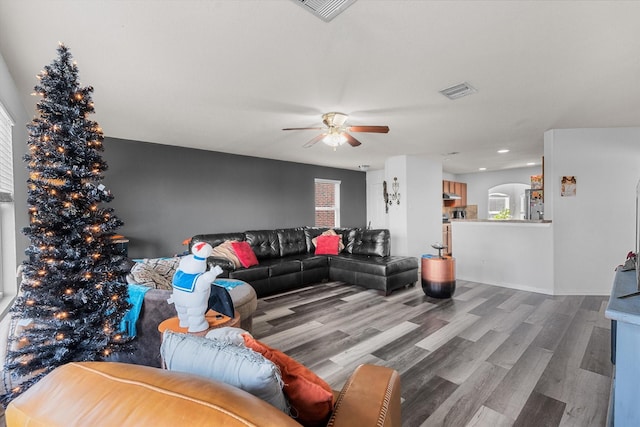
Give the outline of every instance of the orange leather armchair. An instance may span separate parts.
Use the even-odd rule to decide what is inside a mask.
[[[9,404],[6,411],[7,427],[24,426],[193,426],[300,426],[296,421],[269,404],[237,388],[194,375],[138,365],[109,362],[78,362],[60,366]],[[327,425],[336,427],[369,426],[389,427],[401,425],[400,402],[400,381],[398,372],[389,368],[371,365],[361,365],[354,372],[337,396],[333,413]]]

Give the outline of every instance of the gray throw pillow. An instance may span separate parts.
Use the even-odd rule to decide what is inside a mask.
[[[168,370],[190,373],[209,378],[237,387],[261,399],[288,414],[289,410],[288,403],[282,390],[283,384],[280,372],[277,366],[260,354],[243,346],[234,345],[229,342],[214,340],[203,337],[165,331],[161,348],[161,355],[165,365]]]

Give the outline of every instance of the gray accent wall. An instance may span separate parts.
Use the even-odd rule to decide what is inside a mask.
[[[366,174],[362,172],[179,147],[112,138],[105,138],[103,157],[109,165],[104,183],[114,196],[114,200],[108,204],[126,224],[118,231],[129,239],[129,255],[134,258],[170,256],[185,250],[182,241],[196,234],[295,227],[314,224],[314,178],[341,180],[341,227],[364,227],[366,223]]]

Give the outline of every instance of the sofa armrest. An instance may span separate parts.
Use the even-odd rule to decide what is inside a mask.
[[[329,425],[333,427],[366,426],[393,427],[401,427],[401,390],[399,373],[391,368],[373,365],[360,365],[349,378],[342,389],[337,399]]]
[[[214,256],[207,257],[207,265],[210,270],[216,266],[218,266],[223,269],[223,274],[219,275],[219,277],[228,276],[228,272],[233,271],[236,269],[234,264],[231,260],[227,258]]]

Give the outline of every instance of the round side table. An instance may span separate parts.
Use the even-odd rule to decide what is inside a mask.
[[[421,261],[421,275],[422,287],[425,295],[436,298],[451,298],[455,291],[456,280],[455,279],[455,259],[449,256],[442,257],[433,255],[423,255]]]

